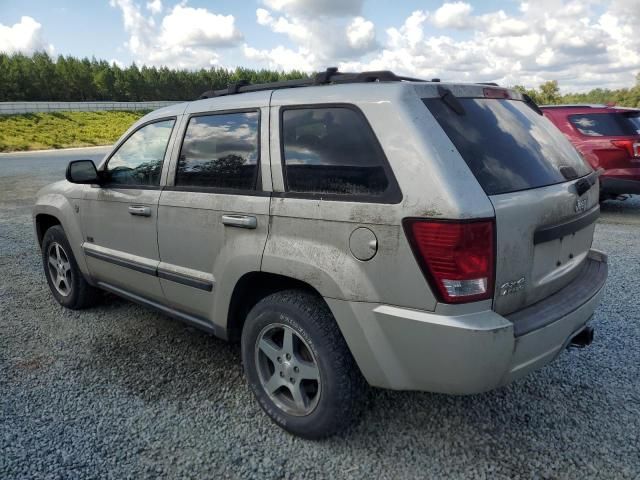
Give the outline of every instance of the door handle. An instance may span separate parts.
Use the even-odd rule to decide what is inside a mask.
[[[222,222],[224,225],[237,227],[241,228],[254,229],[257,227],[257,220],[255,216],[226,214],[222,216]]]
[[[140,206],[132,205],[128,207],[128,210],[131,215],[149,217],[151,216],[151,208],[147,206]]]

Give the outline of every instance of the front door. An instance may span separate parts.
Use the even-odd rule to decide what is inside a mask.
[[[150,122],[137,129],[117,147],[103,168],[108,181],[103,185],[86,189],[84,205],[81,212],[85,238],[83,247],[92,277],[104,286],[123,290],[152,300],[165,301],[156,272],[159,261],[157,237],[157,212],[160,193],[160,181],[164,159],[175,122],[175,117]]]
[[[160,197],[158,213],[158,237],[160,260],[158,274],[162,288],[171,306],[215,327],[225,327],[227,311],[222,311],[227,302],[216,302],[222,297],[229,297],[238,279],[247,272],[258,271],[267,235],[270,194],[261,179],[260,138],[268,146],[268,120],[263,122],[260,115],[268,114],[268,108],[261,108],[260,102],[247,105],[246,109],[192,113],[185,123],[183,141],[180,150],[176,147],[174,166]],[[224,108],[219,98],[215,107]],[[268,104],[268,93],[261,101]]]

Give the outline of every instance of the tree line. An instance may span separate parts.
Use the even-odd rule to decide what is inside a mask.
[[[561,94],[559,88],[558,81],[548,81],[541,84],[538,88],[528,89],[517,84],[514,88],[523,93],[526,93],[539,105],[584,103],[589,104],[614,104],[618,106],[635,107],[640,108],[640,72],[636,76],[636,85],[630,88],[625,88],[613,90],[604,88],[597,88],[585,93],[573,93]]]
[[[29,56],[18,53],[9,55],[0,52],[0,101],[123,101],[194,100],[207,90],[225,88],[230,83],[245,79],[255,84],[307,77],[301,71],[282,72],[267,70],[210,68],[192,71],[142,66],[138,67],[135,63],[125,68],[103,60],[58,56],[55,62],[47,53],[39,52]]]
[[[259,70],[243,68],[232,70],[217,67],[193,71],[132,65],[122,68],[115,64],[100,60],[59,55],[55,61],[46,52],[39,52],[29,56],[20,53],[10,54],[0,53],[0,101],[142,101],[165,100],[191,100],[197,98],[206,90],[224,88],[230,83],[245,79],[255,84],[308,77],[305,73],[298,71],[282,72],[263,69]],[[531,90],[517,84],[516,89],[528,94],[539,104],[580,103],[613,103],[621,106],[640,107],[640,72],[634,87],[612,90],[600,87],[585,93],[575,93],[561,94],[557,81],[546,82]]]

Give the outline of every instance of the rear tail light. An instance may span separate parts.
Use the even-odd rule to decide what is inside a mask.
[[[445,303],[462,303],[492,298],[494,289],[495,261],[494,220],[485,220],[465,222],[443,221],[410,218],[404,220],[404,229],[415,256],[425,276],[441,301]]]
[[[640,142],[632,140],[612,140],[611,143],[616,147],[621,149],[625,149],[628,153],[630,157],[635,158],[640,158]]]

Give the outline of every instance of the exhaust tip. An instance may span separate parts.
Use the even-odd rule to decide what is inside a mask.
[[[583,329],[576,335],[571,339],[569,346],[576,348],[583,348],[589,346],[593,342],[594,336],[594,328],[590,326],[587,326]]]

